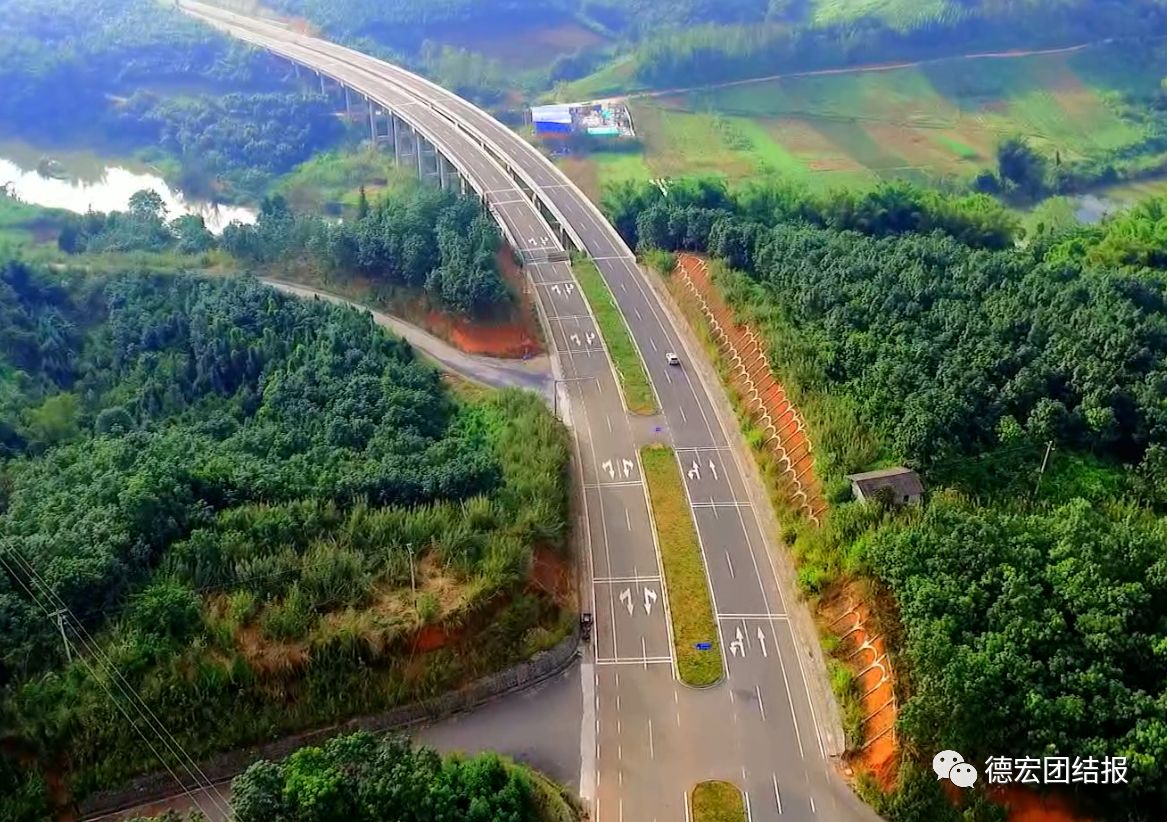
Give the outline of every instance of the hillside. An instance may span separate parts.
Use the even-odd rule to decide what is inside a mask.
[[[984,793],[945,798],[929,768],[931,752],[953,748],[972,762],[1027,756],[1123,757],[1125,778],[1064,788],[1091,818],[1160,819],[1167,805],[1163,783],[1166,664],[1159,650],[1167,625],[1163,545],[1167,544],[1166,427],[1167,290],[1164,277],[1164,203],[1158,200],[1096,228],[1041,232],[1024,248],[1015,247],[1016,223],[987,197],[951,198],[896,183],[863,195],[812,196],[802,190],[756,184],[728,190],[714,182],[687,180],[670,185],[667,199],[655,185],[619,187],[606,200],[610,217],[639,250],[699,251],[717,258],[714,281],[738,320],[764,336],[774,373],[806,420],[817,476],[823,479],[830,507],[821,528],[789,515],[783,535],[799,564],[798,583],[821,615],[840,600],[864,599],[877,612],[878,635],[889,645],[898,701],[899,791],[882,797],[869,774],[859,783],[889,820],[987,819]],[[889,498],[854,501],[846,474],[905,464],[921,473],[928,496],[923,507],[897,505]],[[827,624],[824,645],[844,667],[851,658]],[[854,715],[853,738],[864,739],[863,712]],[[781,497],[780,471],[772,489]]]
[[[566,438],[562,429],[534,396],[504,393],[473,401],[453,397],[432,370],[360,312],[285,297],[251,280],[211,281],[184,275],[58,279],[15,262],[0,269],[0,610],[0,679],[7,752],[36,751],[33,770],[0,759],[0,818],[42,819],[45,777],[77,797],[160,765],[122,716],[124,697],[106,690],[114,669],[193,757],[432,695],[548,646],[562,633],[561,603],[526,585],[536,550],[554,561],[566,532]],[[43,608],[65,609],[69,649]]]

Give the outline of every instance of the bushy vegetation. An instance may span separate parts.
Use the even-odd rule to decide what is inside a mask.
[[[499,271],[497,256],[501,243],[499,231],[476,198],[415,184],[405,186],[371,206],[362,193],[355,219],[340,222],[292,211],[281,194],[263,198],[256,224],[231,223],[218,240],[208,231],[201,217],[186,214],[168,222],[165,206],[157,194],[149,190],[132,194],[128,211],[63,216],[57,247],[70,254],[136,251],[171,251],[183,255],[201,255],[218,247],[246,266],[276,267],[309,260],[319,268],[334,274],[359,273],[386,287],[425,292],[440,308],[469,315],[486,315],[509,303],[512,296]]]
[[[539,774],[488,753],[469,759],[455,756],[444,759],[430,748],[412,746],[408,740],[399,738],[380,739],[366,732],[333,738],[320,747],[302,747],[281,762],[258,761],[233,781],[231,807],[237,822],[279,822],[302,819],[326,820],[435,822],[567,822],[545,810],[544,781]]]
[[[531,634],[562,631],[557,604],[525,589],[534,547],[562,548],[566,531],[566,437],[536,396],[508,392],[457,402],[404,342],[385,335],[364,312],[288,298],[251,280],[211,281],[183,275],[118,277],[105,281],[55,276],[12,261],[0,269],[0,426],[0,715],[14,746],[64,773],[77,796],[159,765],[120,712],[127,707],[107,690],[113,669],[193,757],[430,695],[513,661],[531,648]],[[5,759],[0,817],[39,820],[37,772],[19,778]],[[49,595],[66,611],[73,661],[43,608]],[[443,639],[422,656],[414,645],[418,630],[428,624]]]
[[[835,503],[823,528],[792,528],[801,581],[809,594],[822,593],[841,580],[865,577],[894,600],[903,630],[890,632],[902,701],[900,728],[909,752],[953,747],[975,762],[993,755],[1126,756],[1129,785],[1083,790],[1084,803],[1105,802],[1136,819],[1158,818],[1167,804],[1163,781],[1166,665],[1156,649],[1167,626],[1167,598],[1159,588],[1167,530],[1165,394],[1167,390],[1167,282],[1161,274],[1161,204],[1152,204],[1094,229],[1039,233],[1024,248],[979,240],[935,213],[965,214],[959,201],[940,198],[917,218],[929,234],[896,223],[894,207],[878,212],[879,219],[823,223],[818,199],[793,210],[787,191],[774,206],[752,212],[743,203],[768,201],[757,188],[733,193],[701,181],[670,186],[667,201],[640,190],[667,230],[660,234],[613,211],[634,239],[717,253],[741,270],[720,269],[715,279],[737,314],[765,332],[774,369],[807,418],[819,473]],[[921,470],[932,499],[922,512],[851,502],[835,490],[843,474],[891,462]],[[907,779],[894,818],[922,818],[923,806],[946,807],[939,791]],[[1054,449],[1042,472],[1047,443]]]

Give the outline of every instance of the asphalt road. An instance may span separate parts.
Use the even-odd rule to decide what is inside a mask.
[[[843,746],[837,711],[827,695],[825,667],[804,606],[782,587],[758,505],[769,504],[751,493],[731,422],[711,398],[720,388],[705,381],[699,368],[667,366],[664,352],[677,351],[687,363],[700,353],[689,350],[626,245],[582,193],[520,137],[460,98],[403,70],[327,42],[189,1],[184,7],[234,35],[318,71],[365,94],[409,120],[448,157],[489,204],[512,243],[532,256],[561,249],[554,232],[527,194],[530,190],[598,265],[641,351],[663,413],[647,424],[627,414],[595,323],[566,263],[527,264],[554,347],[553,366],[575,441],[585,503],[578,528],[586,536],[595,626],[594,647],[581,669],[584,706],[580,790],[601,822],[688,819],[686,791],[701,779],[726,778],[744,789],[751,820],[866,820],[878,818],[858,801],[836,773],[835,757]],[[657,548],[637,456],[639,446],[655,439],[675,447],[705,557],[727,664],[725,683],[705,691],[686,688],[676,677]]]
[[[579,727],[581,712],[580,666],[575,664],[562,673],[524,691],[507,695],[480,706],[470,713],[459,714],[431,725],[419,726],[408,731],[411,736],[444,754],[463,753],[471,756],[487,750],[498,752],[534,767],[562,784],[576,787],[580,771]],[[217,808],[226,808],[230,797],[230,780],[208,788],[89,819],[86,822],[114,822],[158,815],[170,810],[186,813],[193,810],[202,810],[211,822],[225,822],[225,816]],[[540,728],[542,733],[531,733],[534,728]]]

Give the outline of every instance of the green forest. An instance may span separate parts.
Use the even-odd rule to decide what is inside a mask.
[[[176,253],[182,262],[207,258],[207,253],[220,248],[246,269],[279,270],[288,265],[309,265],[317,270],[340,277],[362,275],[382,289],[425,294],[436,307],[452,313],[482,318],[506,312],[514,299],[500,272],[498,258],[502,242],[500,232],[476,198],[413,183],[371,205],[362,190],[353,220],[339,221],[292,211],[281,194],[263,198],[256,224],[231,223],[218,239],[208,231],[202,218],[192,214],[169,219],[159,194],[145,189],[132,195],[126,212],[60,214],[57,247],[70,255],[137,252]]]
[[[114,152],[132,153],[163,166],[175,183],[189,193],[221,201],[258,200],[276,174],[284,173],[313,154],[342,142],[347,132],[327,98],[293,90],[288,66],[163,4],[133,0],[103,0],[82,4],[72,0],[13,0],[5,5],[5,19],[0,26],[0,136],[14,136],[55,145],[84,143]]]
[[[351,820],[355,822],[405,822],[572,822],[579,817],[562,790],[534,771],[486,753],[470,759],[457,756],[443,758],[430,748],[412,746],[406,738],[379,738],[364,732],[332,738],[320,747],[302,747],[281,762],[258,761],[232,782],[231,812],[237,822],[291,822],[295,820]],[[134,822],[181,822],[174,816]]]
[[[826,526],[791,531],[802,588],[813,598],[845,578],[867,578],[894,602],[901,733],[909,753],[955,748],[974,762],[995,755],[1127,756],[1130,785],[1081,791],[1086,806],[1120,808],[1132,819],[1159,819],[1167,809],[1163,768],[1167,758],[1167,658],[1162,654],[1167,622],[1167,290],[1164,203],[1152,202],[1096,227],[1038,232],[1019,247],[1020,231],[1000,206],[977,197],[949,198],[896,183],[864,195],[811,196],[796,189],[751,185],[733,191],[717,180],[688,180],[670,186],[667,199],[657,187],[630,185],[608,192],[608,215],[642,251],[689,249],[723,258],[716,281],[739,317],[764,330],[774,370],[808,420],[817,468],[833,504]],[[921,471],[931,499],[923,511],[850,502],[846,473],[902,463]],[[913,818],[904,807],[884,807],[892,820]],[[937,802],[938,789],[906,785]],[[914,778],[935,782],[927,767]]]
[[[183,274],[100,277],[43,270],[13,260],[0,268],[0,712],[6,743],[0,763],[0,818],[44,819],[49,774],[75,799],[160,765],[125,718],[124,684],[193,757],[430,696],[549,646],[568,629],[558,604],[527,585],[534,550],[565,550],[567,435],[536,396],[511,391],[467,398],[451,393],[435,371],[358,310],[288,298],[250,279],[208,279]],[[418,656],[418,631],[430,633],[430,650]],[[62,611],[67,647],[51,613]]]

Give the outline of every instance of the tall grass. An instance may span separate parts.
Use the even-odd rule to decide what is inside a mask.
[[[658,536],[668,598],[679,676],[687,684],[700,687],[712,685],[722,678],[723,670],[719,637],[704,560],[674,451],[666,446],[653,445],[641,449],[641,459]],[[699,650],[698,643],[711,643],[709,650]]]
[[[573,270],[595,317],[609,354],[615,366],[628,408],[634,414],[654,414],[657,410],[656,399],[640,357],[623,317],[619,310],[611,293],[594,263],[588,258],[578,258],[573,261]]]

